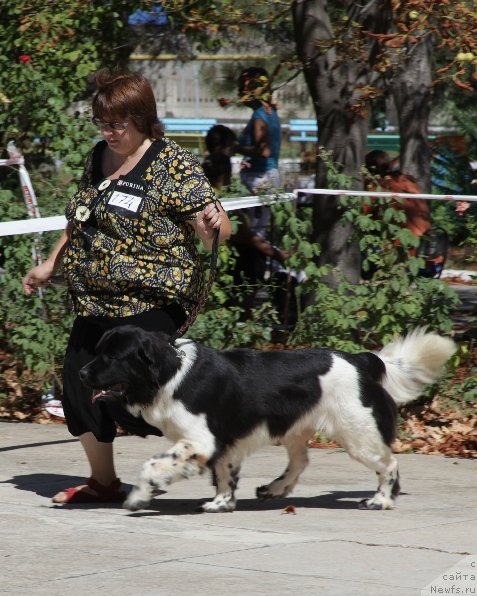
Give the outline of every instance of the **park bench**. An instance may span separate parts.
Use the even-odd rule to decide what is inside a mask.
[[[295,142],[317,142],[318,138],[317,133],[317,124],[316,120],[310,119],[291,119],[289,122],[289,129],[290,135],[289,140]]]
[[[211,127],[217,124],[216,118],[173,118],[168,117],[160,119],[164,125],[166,136],[174,140],[180,145],[198,155],[204,155],[205,151],[205,135]]]
[[[399,153],[400,149],[400,138],[398,134],[377,133],[375,134],[368,134],[367,151],[380,150],[390,152],[395,152]]]
[[[316,143],[318,140],[318,132],[316,120],[312,119],[290,119],[289,124],[289,131],[290,133],[289,140],[293,142],[312,142]],[[393,152],[400,152],[399,134],[379,133],[373,133],[368,135],[367,150],[381,150]]]

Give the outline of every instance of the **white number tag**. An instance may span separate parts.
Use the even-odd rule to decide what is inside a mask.
[[[114,191],[109,200],[108,204],[123,208],[132,212],[137,212],[139,208],[142,198],[134,195],[123,193],[118,191]]]

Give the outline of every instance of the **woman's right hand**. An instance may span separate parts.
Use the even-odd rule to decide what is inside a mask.
[[[45,261],[45,262],[31,269],[22,280],[22,283],[25,294],[30,295],[37,289],[46,285],[54,273],[54,268],[49,261]]]
[[[69,241],[71,226],[68,224],[60,237],[51,253],[46,261],[30,270],[25,276],[22,281],[22,283],[25,294],[30,295],[37,289],[47,284],[58,268],[61,257]]]

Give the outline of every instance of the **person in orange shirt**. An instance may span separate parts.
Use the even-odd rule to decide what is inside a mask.
[[[368,172],[379,179],[379,185],[383,191],[398,193],[420,194],[422,191],[417,182],[413,177],[392,168],[392,160],[387,152],[379,150],[370,151],[366,156],[365,161],[366,168]],[[393,201],[392,206],[398,209],[402,209],[406,215],[406,226],[413,234],[420,238],[431,228],[430,210],[428,202],[426,200],[414,198],[405,198],[398,201]],[[375,190],[375,183],[366,182],[366,190]],[[375,211],[372,206],[366,206],[365,211],[370,212]]]

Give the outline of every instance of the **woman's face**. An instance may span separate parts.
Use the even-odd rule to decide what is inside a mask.
[[[112,117],[102,120],[96,119],[94,123],[99,127],[101,135],[108,145],[111,150],[122,155],[126,155],[138,147],[147,136],[143,133],[139,132],[133,120],[129,118],[119,118]]]

